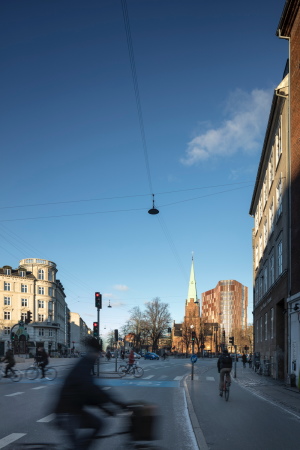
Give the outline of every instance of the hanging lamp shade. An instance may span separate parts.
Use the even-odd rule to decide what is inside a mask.
[[[148,214],[153,215],[155,215],[159,213],[159,211],[156,207],[155,209],[154,200],[154,194],[152,194],[153,196],[153,204],[152,208],[148,210]]]

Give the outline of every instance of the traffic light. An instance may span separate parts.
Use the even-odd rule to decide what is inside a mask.
[[[115,342],[118,342],[118,330],[116,329],[115,328],[114,333]]]
[[[192,336],[191,334],[192,341],[195,341],[196,333],[195,331],[192,331]]]
[[[95,292],[95,305],[98,309],[102,309],[102,296],[99,292]]]
[[[25,323],[28,324],[32,321],[32,313],[31,311],[27,311],[27,318],[25,319]]]
[[[14,341],[15,339],[15,334],[13,331],[11,334],[11,340]]]
[[[93,335],[94,337],[98,337],[99,335],[99,329],[98,322],[93,322]]]
[[[232,336],[233,337],[229,337],[229,343],[232,345],[234,345],[234,337]]]

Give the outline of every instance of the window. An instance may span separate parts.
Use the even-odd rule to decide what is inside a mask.
[[[38,286],[38,294],[40,295],[44,295],[44,287]]]
[[[260,339],[261,343],[263,339],[263,320],[261,316],[260,318]]]
[[[279,276],[282,272],[283,267],[282,266],[282,241],[280,241],[277,246],[277,275]]]
[[[259,290],[258,279],[256,279],[255,284],[255,304],[257,304],[259,300]]]
[[[257,319],[256,324],[256,343],[260,342],[259,341],[259,323]]]
[[[44,308],[44,301],[42,300],[38,300],[38,308]]]
[[[259,238],[259,259],[261,259],[263,255],[263,250],[262,237],[262,233]]]
[[[273,284],[275,280],[274,265],[274,253],[272,253],[270,257],[270,285],[272,285]]]
[[[273,151],[270,156],[269,163],[269,189],[270,189],[274,178],[274,174],[273,161]]]
[[[52,270],[49,269],[48,272],[48,281],[53,281],[53,274]]]
[[[10,335],[11,329],[10,327],[4,327],[4,334],[6,335]]]
[[[261,299],[263,292],[263,277],[261,273],[260,272],[259,281],[259,300]]]
[[[4,320],[11,320],[11,312],[9,311],[4,311]]]
[[[282,117],[280,116],[277,133],[275,138],[275,142],[276,160],[276,166],[277,166],[281,156],[282,152],[282,130],[281,125]]]
[[[268,222],[266,218],[264,225],[264,247],[266,247],[268,242]]]
[[[273,231],[274,225],[274,201],[273,199],[269,209],[269,217],[270,231],[270,235]]]
[[[44,271],[43,269],[39,269],[38,272],[38,279],[40,280],[44,280]]]
[[[256,209],[255,216],[255,231],[259,230],[258,229],[258,209]]]
[[[262,198],[260,195],[259,202],[259,222],[261,221],[262,215]]]
[[[265,333],[265,340],[267,340],[267,314],[266,312],[264,317],[265,321],[265,325],[264,323],[265,327],[264,329]]]
[[[271,340],[274,336],[274,310],[275,309],[271,308],[270,315],[270,334]]]
[[[49,337],[53,337],[53,330],[49,330]]]
[[[52,289],[54,288],[50,287],[48,289],[48,295],[52,297],[53,295],[54,290]]]
[[[264,270],[264,293],[266,293],[268,289],[268,267],[269,266],[265,265]]]
[[[21,306],[23,307],[27,307],[28,305],[28,299],[22,298],[21,301]]]
[[[4,282],[4,290],[6,291],[10,291],[11,289],[11,287],[10,283],[6,282]]]
[[[26,276],[26,272],[24,271],[19,271],[19,276],[24,277]]]
[[[44,329],[43,328],[39,328],[39,336],[44,336]]]
[[[11,269],[5,268],[4,270],[4,274],[7,275],[11,275]]]
[[[25,322],[25,321],[27,318],[27,313],[21,313],[21,320]]]
[[[5,295],[4,300],[4,305],[11,305],[11,297],[6,297]]]
[[[280,178],[276,188],[276,197],[277,209],[277,213],[276,211],[277,218],[281,215],[282,211],[282,178],[280,175]]]
[[[267,200],[268,196],[267,195],[267,176],[265,175],[263,187],[263,206],[265,207]]]
[[[259,259],[258,254],[258,245],[256,245],[255,252],[255,268],[259,267],[258,266]]]
[[[24,284],[21,284],[21,292],[23,293],[27,293],[28,291],[28,286]]]
[[[38,320],[39,322],[43,322],[44,320],[44,315],[42,314],[38,314]]]

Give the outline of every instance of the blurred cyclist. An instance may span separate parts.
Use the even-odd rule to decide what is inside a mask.
[[[112,403],[125,408],[124,404],[114,399],[99,387],[95,383],[91,371],[100,351],[100,346],[96,338],[88,337],[85,342],[87,349],[86,355],[80,359],[76,365],[72,368],[63,385],[59,397],[55,410],[57,417],[56,424],[62,429],[67,432],[72,444],[72,449],[83,450],[90,448],[91,443],[102,427],[102,420],[97,416],[86,410],[86,407],[92,406],[96,406],[102,409],[107,413],[113,415],[111,411],[107,410],[105,406]],[[80,431],[84,429],[89,429],[90,433],[82,436]]]
[[[230,355],[229,354],[227,349],[224,349],[222,354],[219,358],[217,363],[218,371],[220,374],[219,388],[220,392],[220,396],[224,395],[223,394],[224,378],[226,376],[229,384],[230,386],[231,380],[230,374],[232,367],[232,359]]]
[[[8,376],[8,371],[9,369],[12,373],[13,371],[13,369],[12,369],[15,365],[15,360],[14,356],[13,351],[12,349],[8,349],[3,360],[2,361],[7,363],[5,370],[5,374],[4,378],[7,378]]]

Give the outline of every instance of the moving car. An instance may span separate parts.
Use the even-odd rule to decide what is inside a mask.
[[[149,352],[144,355],[144,359],[157,360],[159,360],[159,356],[157,354],[152,352]]]

